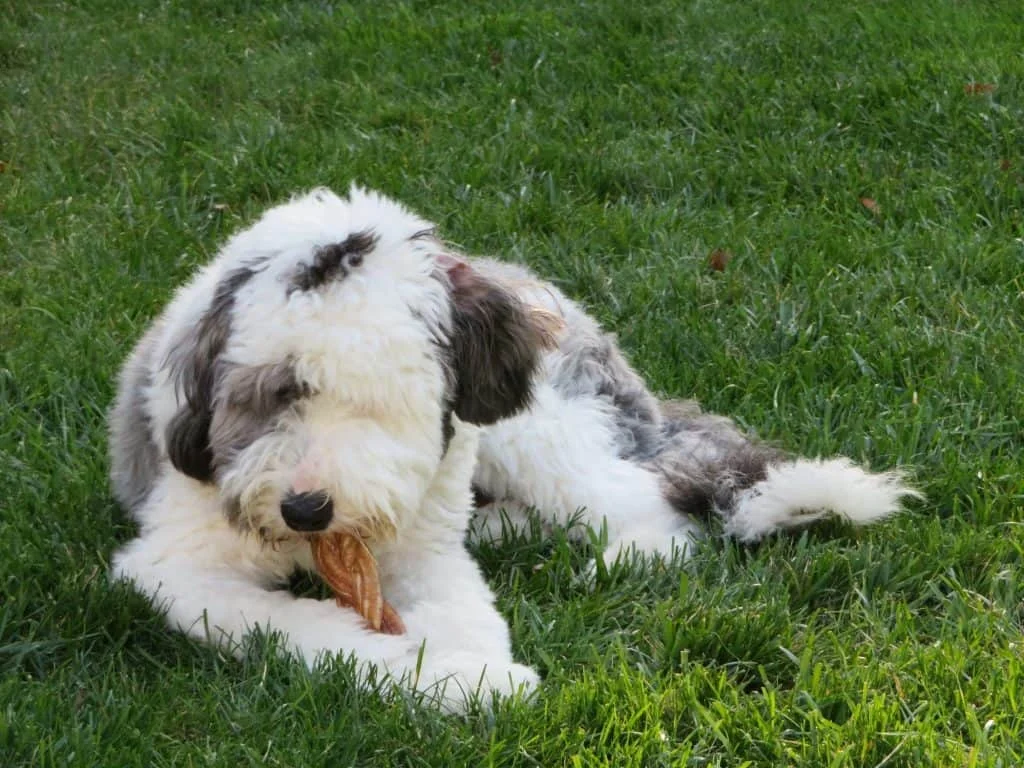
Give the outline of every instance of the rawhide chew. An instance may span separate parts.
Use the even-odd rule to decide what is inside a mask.
[[[406,631],[403,622],[391,605],[384,600],[380,585],[376,560],[364,542],[357,536],[347,533],[333,533],[314,536],[311,545],[314,562],[318,572],[334,593],[337,604],[342,607],[351,607],[364,617],[372,629],[388,634],[402,634]]]

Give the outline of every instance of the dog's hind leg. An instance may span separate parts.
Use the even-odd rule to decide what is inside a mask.
[[[596,531],[607,530],[606,562],[612,562],[620,553],[634,548],[638,553],[667,555],[688,553],[702,533],[698,525],[674,509],[664,495],[659,475],[619,455],[616,437],[615,415],[606,402],[594,397],[565,397],[546,382],[537,387],[530,410],[488,427],[482,437],[474,483],[495,501],[484,514],[497,515],[503,506],[535,508],[544,524],[566,526],[576,523]],[[475,524],[476,531],[501,531],[500,517],[497,522],[482,520]]]

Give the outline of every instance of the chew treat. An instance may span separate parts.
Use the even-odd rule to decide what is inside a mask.
[[[381,591],[376,562],[371,552],[360,538],[348,533],[331,533],[313,537],[311,547],[315,565],[319,573],[333,591],[338,606],[353,608],[362,615],[374,630],[390,634],[403,634],[405,630],[404,624],[396,612],[384,599]]]

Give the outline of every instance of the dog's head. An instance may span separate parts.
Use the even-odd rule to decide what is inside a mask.
[[[529,403],[533,375],[557,325],[551,316],[526,306],[504,288],[481,277],[468,262],[447,251],[430,224],[389,199],[353,188],[346,200],[320,189],[269,210],[253,226],[232,238],[211,265],[177,299],[169,318],[177,330],[166,351],[165,386],[175,392],[162,426],[166,452],[174,468],[198,481],[216,485],[230,517],[273,538],[329,529],[357,529],[365,535],[379,535],[419,508],[460,421],[482,426],[516,413]]]

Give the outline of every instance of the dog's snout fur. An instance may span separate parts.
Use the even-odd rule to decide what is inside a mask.
[[[326,529],[333,517],[333,503],[331,499],[325,492],[319,491],[314,492],[290,493],[283,498],[280,505],[282,517],[289,528],[298,531],[307,532],[322,531]]]

